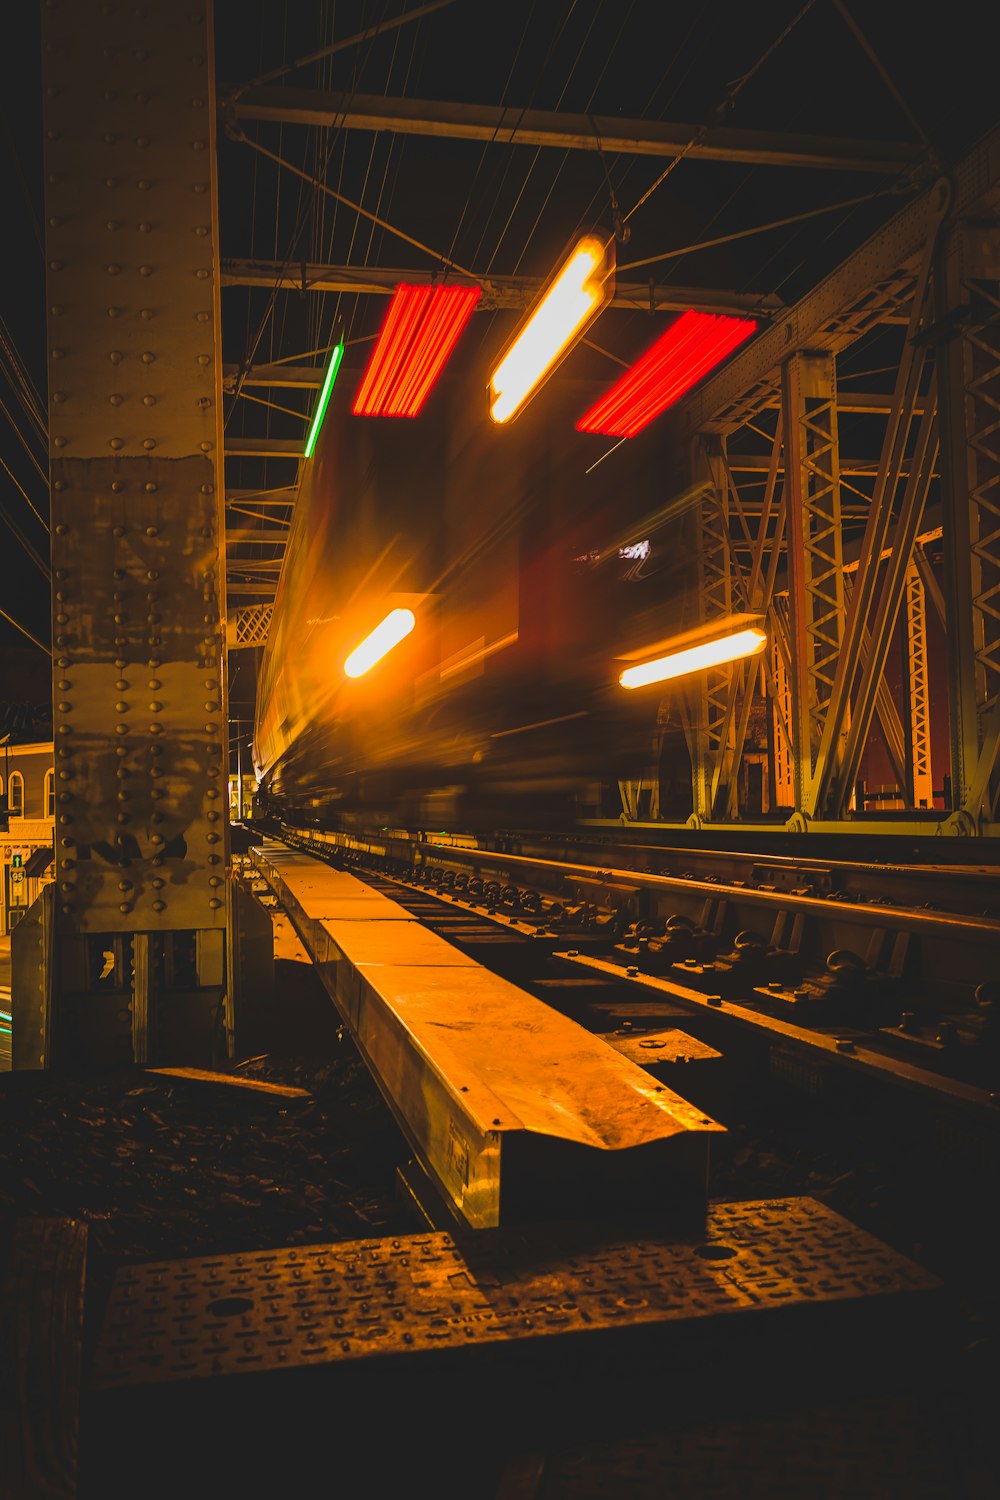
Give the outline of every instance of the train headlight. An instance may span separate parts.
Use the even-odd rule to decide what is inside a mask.
[[[516,414],[611,297],[614,289],[614,242],[589,236],[582,238],[542,294],[506,350],[490,379],[491,417],[496,423],[504,423]]]
[[[675,648],[625,669],[620,675],[619,682],[622,687],[632,689],[659,682],[674,679],[729,662],[756,655],[765,649],[768,637],[761,625],[748,623],[746,616],[717,623],[711,635],[704,630],[693,634],[701,638],[679,637],[672,642],[664,642],[658,650],[671,645]]]
[[[357,678],[366,673],[414,629],[416,616],[409,608],[394,608],[354,649],[345,660],[343,670],[348,677]]]

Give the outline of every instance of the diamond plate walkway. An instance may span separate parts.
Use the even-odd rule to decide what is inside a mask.
[[[92,1369],[85,1427],[96,1494],[127,1484],[140,1468],[147,1493],[198,1493],[259,1492],[308,1477],[337,1484],[336,1493],[498,1496],[508,1456],[539,1446],[605,1439],[616,1432],[683,1431],[735,1411],[753,1423],[763,1394],[783,1414],[873,1386],[895,1392],[934,1356],[935,1278],[813,1199],[797,1198],[713,1207],[699,1228],[679,1241],[654,1232],[636,1238],[588,1239],[571,1228],[433,1233],[138,1265],[120,1270],[111,1292]]]
[[[649,1238],[569,1252],[565,1235],[485,1235],[461,1244],[446,1232],[133,1266],[119,1272],[107,1311],[94,1373],[95,1385],[104,1388],[358,1361],[448,1349],[460,1360],[486,1345],[538,1343],[552,1336],[602,1336],[639,1327],[654,1329],[667,1346],[674,1327],[702,1321],[798,1310],[927,1292],[935,1283],[930,1275],[813,1199],[786,1199],[713,1208],[698,1242],[671,1243]]]

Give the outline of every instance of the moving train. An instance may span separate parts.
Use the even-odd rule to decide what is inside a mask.
[[[479,377],[442,379],[416,420],[357,417],[350,412],[355,373],[341,371],[311,458],[306,461],[259,678],[254,746],[259,808],[321,822],[349,813],[436,830],[569,825],[582,816],[618,816],[620,779],[658,777],[661,816],[690,813],[690,773],[676,696],[656,687],[629,693],[618,684],[624,657],[694,624],[693,555],[681,527],[647,536],[644,526],[683,481],[671,472],[657,424],[627,443],[576,431],[573,422],[602,388],[598,382],[554,378],[511,424],[497,427],[488,414],[486,369]],[[344,669],[354,651],[389,617],[410,628],[372,668],[354,677]]]

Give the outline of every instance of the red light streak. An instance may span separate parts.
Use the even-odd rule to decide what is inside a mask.
[[[625,438],[634,436],[671,404],[675,402],[755,331],[756,321],[688,310],[680,316],[652,346],[576,423],[577,430]]]
[[[479,286],[418,286],[402,284],[396,288],[352,408],[354,415],[371,416],[415,417],[420,411],[481,296]]]

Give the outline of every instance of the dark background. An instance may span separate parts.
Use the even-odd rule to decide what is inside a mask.
[[[989,7],[963,0],[928,14],[903,3],[852,4],[852,10],[908,108],[908,118],[830,0],[807,7],[784,0],[689,7],[638,0],[483,5],[477,0],[457,0],[433,14],[288,75],[291,85],[701,123],[718,118],[735,127],[913,141],[917,124],[944,165],[968,148],[995,119],[995,28]],[[345,192],[431,248],[478,273],[546,275],[574,232],[628,213],[664,168],[662,160],[249,123],[245,133]],[[619,263],[885,188],[902,193],[624,275],[630,279],[733,287],[795,300],[938,171],[933,157],[919,181],[683,161],[628,221],[630,240],[619,246]],[[0,26],[7,66],[0,98],[0,191],[4,208],[0,313],[8,343],[46,406],[40,66],[36,9],[6,7]],[[221,255],[427,268],[429,257],[335,203],[227,135],[220,127]],[[3,514],[44,558],[47,508],[46,447],[19,404],[4,352],[0,368],[0,455],[11,473],[0,472],[0,606],[42,642],[49,639],[48,585]],[[415,7],[402,0],[330,0],[306,6],[293,0],[221,0],[215,7],[219,96],[293,58]],[[235,289],[223,292],[224,358],[231,365],[324,349],[338,326],[349,338],[343,379],[356,378],[384,313],[385,299]],[[0,715],[37,736],[37,706],[47,699],[47,658],[0,617]],[[486,370],[513,327],[510,313],[476,315],[456,355],[456,372]],[[228,431],[299,437],[303,422],[244,398],[226,403]],[[654,333],[647,314],[615,313],[594,335],[606,350],[632,360]],[[236,460],[227,469],[227,483],[243,487],[289,483],[295,470],[285,461]],[[253,712],[253,655],[242,653],[232,683],[233,712],[245,719]],[[565,367],[571,376],[615,373],[606,356],[580,348]],[[285,404],[307,413],[313,397],[290,394]],[[840,372],[853,373],[849,351]]]

